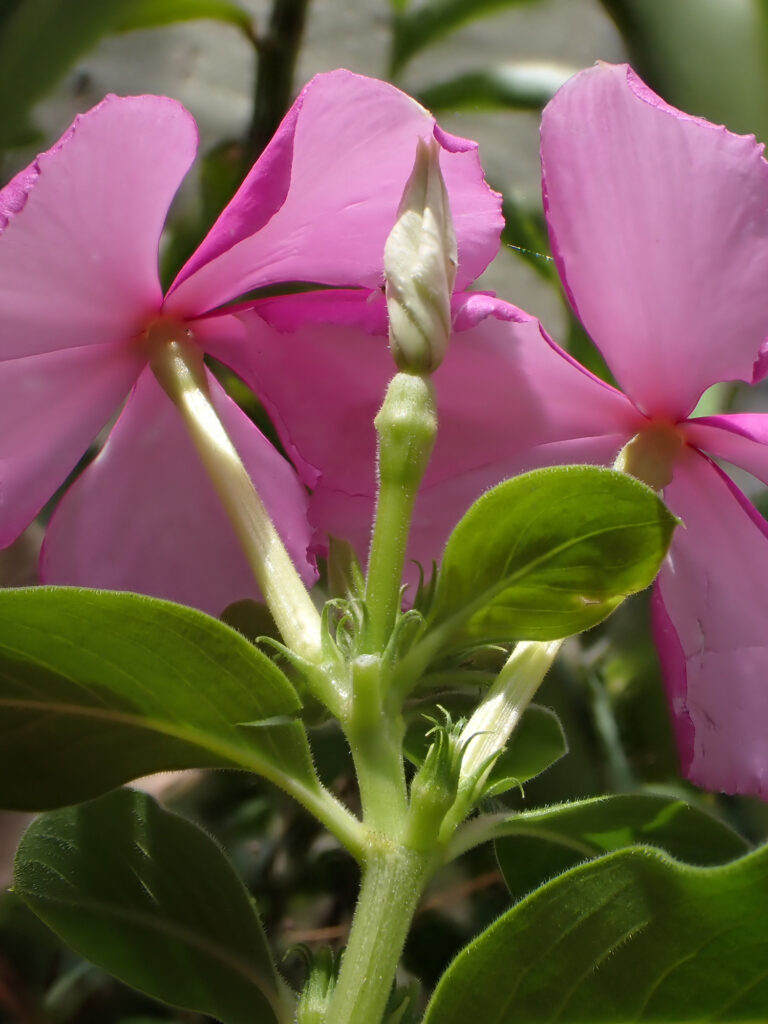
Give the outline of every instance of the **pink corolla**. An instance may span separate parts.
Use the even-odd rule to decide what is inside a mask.
[[[725,460],[768,483],[768,415],[752,414],[695,417],[694,410],[704,390],[717,381],[755,382],[763,376],[768,325],[768,167],[756,142],[675,110],[648,89],[628,67],[601,64],[572,78],[547,107],[542,122],[542,152],[545,206],[555,258],[570,301],[623,390],[612,387],[591,374],[555,344],[535,319],[485,294],[460,292],[454,297],[454,333],[446,359],[434,376],[440,416],[440,435],[415,513],[410,556],[427,565],[440,554],[449,530],[481,491],[509,475],[546,464],[583,462],[610,465],[628,442],[627,466],[663,489],[664,499],[682,520],[653,594],[653,625],[685,773],[702,787],[768,796],[768,525],[713,458]],[[370,467],[374,435],[352,425],[375,408],[391,366],[387,360],[382,309],[354,293],[336,292],[287,306],[280,300],[267,300],[248,315],[253,340],[251,377],[263,390],[302,478],[316,486],[310,508],[319,549],[328,533],[356,536],[362,554],[375,489]],[[280,383],[300,365],[312,369],[299,394]],[[311,417],[323,415],[326,428],[322,435],[310,429]],[[336,400],[339,388],[355,398],[342,407]],[[460,281],[472,279],[459,260]]]
[[[197,151],[197,130],[191,117],[176,101],[158,96],[110,97],[76,121],[58,143],[0,191],[0,547],[11,543],[59,488],[100,431],[129,396],[103,448],[59,502],[47,531],[41,562],[44,581],[134,590],[170,598],[218,613],[229,601],[253,595],[255,587],[229,524],[176,411],[155,378],[148,362],[153,344],[177,335],[240,374],[251,365],[246,334],[235,301],[255,289],[292,281],[377,287],[383,282],[382,253],[412,161],[417,138],[437,138],[465,250],[470,254],[487,236],[485,211],[497,211],[498,201],[484,183],[474,144],[442,133],[426,110],[390,85],[340,71],[316,77],[299,96],[275,136],[213,228],[163,296],[158,275],[158,249],[168,208]],[[292,469],[209,373],[211,399],[305,581],[314,579],[304,487]]]

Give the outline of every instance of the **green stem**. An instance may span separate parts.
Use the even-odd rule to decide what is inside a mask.
[[[375,423],[379,439],[378,467],[379,481],[375,519],[368,568],[366,595],[368,624],[362,653],[371,654],[382,652],[386,647],[401,606],[402,575],[414,503],[433,448],[437,430],[437,416],[434,389],[430,378],[399,372],[391,382]]]
[[[355,765],[365,825],[373,831],[394,841],[399,838],[407,816],[408,801],[402,749],[404,726],[402,715],[387,712],[385,695],[387,663],[375,655],[360,655],[352,662],[352,691],[349,713],[341,719],[350,747]]]
[[[245,154],[247,167],[258,157],[272,138],[292,100],[293,82],[296,62],[304,31],[309,0],[274,0],[267,32],[258,38],[258,58],[253,113],[247,141]]]
[[[161,385],[177,408],[232,525],[264,597],[286,644],[305,660],[318,665],[321,661],[321,619],[285,547],[211,401],[202,355],[193,342],[175,325],[158,324],[150,333],[148,341],[151,367]]]
[[[360,893],[338,980],[326,1016],[326,1024],[379,1024],[384,1014],[406,938],[418,903],[425,886],[436,866],[434,855],[417,852],[401,846],[371,852],[365,865]]]

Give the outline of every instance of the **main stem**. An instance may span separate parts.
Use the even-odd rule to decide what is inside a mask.
[[[434,856],[398,846],[371,851],[365,865],[359,897],[338,980],[326,1016],[326,1024],[379,1024],[384,1014],[410,925],[422,892],[435,867]]]
[[[211,401],[202,355],[193,342],[177,335],[178,331],[167,334],[161,325],[149,339],[151,366],[158,380],[179,411],[211,481],[222,503],[264,597],[286,644],[308,661],[319,663],[321,655],[320,635],[320,617],[285,548],[283,543]]]

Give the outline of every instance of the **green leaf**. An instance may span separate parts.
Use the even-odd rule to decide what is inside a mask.
[[[41,810],[83,800],[147,773],[194,767],[240,767],[276,780],[289,775],[313,789],[317,786],[303,725],[293,719],[301,707],[296,693],[282,671],[237,632],[199,611],[144,596],[62,588],[34,588],[0,591],[0,806],[13,809]]]
[[[674,0],[603,0],[603,5],[616,23],[628,48],[633,66],[642,77],[669,102],[690,113],[701,116],[741,133],[754,133],[763,141],[768,141],[768,2],[764,0]]]
[[[536,0],[474,0],[470,3],[465,0],[423,0],[423,2],[396,13],[393,19],[393,31],[390,64],[391,75],[397,74],[414,54],[455,30],[468,23],[511,7],[521,6]]]
[[[667,549],[676,521],[654,492],[630,476],[588,465],[536,470],[500,484],[480,498],[460,521],[447,542],[434,600],[427,619],[427,644],[454,649],[476,643],[521,639],[544,640],[560,638],[591,627],[611,613],[627,595],[646,588],[654,578]]]
[[[144,793],[123,789],[91,802],[42,815],[34,821],[23,838],[16,857],[14,888],[35,914],[79,954],[130,985],[172,1005],[209,1014],[228,1024],[268,1023],[282,1020],[277,978],[260,922],[247,892],[222,850],[199,827],[165,810]]]
[[[503,837],[496,841],[497,858],[507,885],[515,898],[519,898],[545,881],[582,861],[637,844],[657,846],[676,858],[691,864],[710,866],[734,860],[747,852],[748,844],[739,834],[715,817],[680,800],[659,795],[642,793],[594,798],[522,813],[498,822],[490,836]]]
[[[102,0],[100,8],[107,6],[112,8],[111,32],[120,32],[150,28],[188,20],[203,19],[211,19],[229,23],[249,33],[251,29],[251,16],[247,10],[231,0],[127,0],[111,0],[111,4]]]
[[[190,18],[215,18],[233,23],[245,31],[250,27],[250,16],[231,0],[75,0],[21,0],[1,23],[0,37],[0,148],[28,143],[35,136],[29,115],[34,105],[48,94],[80,56],[88,51],[104,36],[114,32],[149,27]]]
[[[710,869],[684,865],[649,847],[616,852],[571,870],[530,895],[502,917],[461,953],[444,975],[427,1010],[423,1024],[465,1024],[469,1019],[489,1024],[623,1024],[627,1022],[757,1022],[765,1020],[768,991],[768,846],[731,864]]]
[[[567,79],[573,75],[577,69],[557,65],[556,64],[532,63],[509,63],[490,67],[462,74],[423,88],[416,97],[422,104],[434,112],[443,110],[458,111],[540,110]]]

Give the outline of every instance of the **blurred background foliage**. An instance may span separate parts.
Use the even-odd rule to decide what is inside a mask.
[[[193,112],[201,127],[201,160],[178,200],[163,253],[166,277],[191,253],[273,132],[297,91],[313,73],[339,66],[388,78],[423,100],[450,130],[479,140],[489,179],[503,192],[506,224],[501,255],[480,283],[539,315],[553,334],[599,374],[602,361],[566,307],[551,260],[537,188],[536,127],[538,112],[568,75],[597,59],[630,60],[643,78],[673,105],[768,141],[768,0],[389,0],[249,0],[0,0],[0,170],[3,182],[56,139],[77,111],[95,104],[106,92],[160,92],[177,97]],[[557,711],[567,734],[570,751],[542,776],[494,801],[519,810],[588,795],[646,790],[681,795],[734,825],[754,842],[768,836],[768,808],[756,801],[700,793],[677,778],[676,757],[648,623],[647,598],[629,601],[608,622],[567,645],[538,700]],[[356,895],[356,868],[320,828],[273,788],[233,772],[157,782],[167,801],[211,832],[228,850],[254,896],[288,979],[299,984],[305,966],[301,949],[343,945]],[[126,988],[71,953],[9,892],[0,896],[0,1021],[27,1024],[143,1024],[163,1020],[191,1024],[204,1018],[167,1009]],[[435,880],[417,915],[403,962],[429,986],[460,947],[510,905],[511,896],[492,847],[473,851]],[[338,731],[327,723],[314,732],[315,749],[321,774],[345,801],[357,801],[348,755]],[[5,584],[33,578],[35,533],[0,558],[0,580]],[[7,885],[7,852],[21,816],[0,816],[0,885]],[[744,408],[745,395],[731,387],[706,398],[709,403]],[[263,413],[238,391],[237,395],[263,426]],[[237,609],[237,626],[248,632],[248,609]],[[753,388],[750,403],[765,406],[765,394]]]

